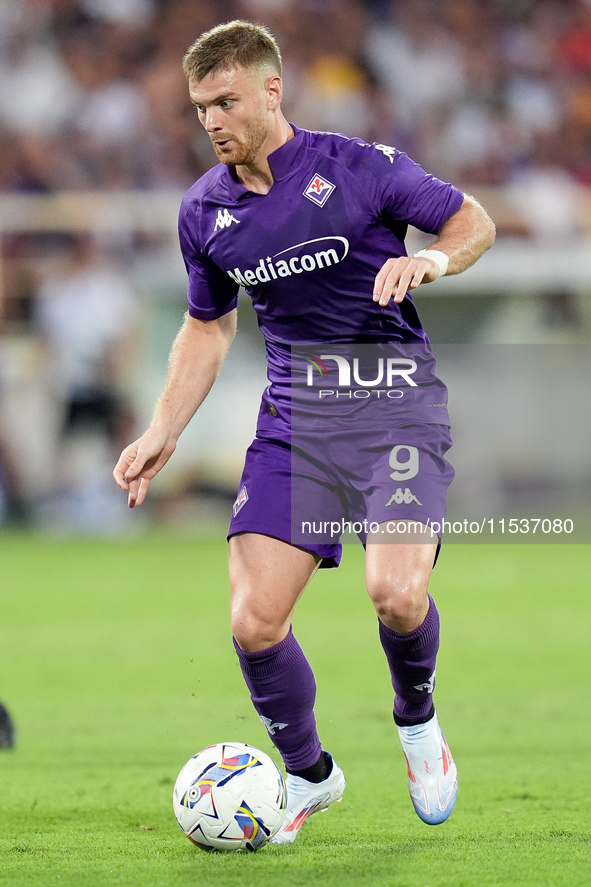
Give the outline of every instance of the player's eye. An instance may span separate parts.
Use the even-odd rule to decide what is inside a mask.
[[[230,100],[225,100],[220,103],[220,107],[223,109],[229,109],[232,105],[232,101]]]

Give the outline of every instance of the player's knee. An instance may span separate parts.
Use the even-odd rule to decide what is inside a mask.
[[[376,610],[378,618],[388,627],[394,630],[403,632],[411,630],[422,621],[427,602],[427,590],[423,582],[419,577],[396,580],[389,577],[385,577],[368,582],[368,592]]]
[[[272,621],[251,612],[243,608],[233,608],[231,616],[231,626],[233,635],[240,648],[247,652],[254,652],[270,648],[281,641],[281,627],[276,625]]]

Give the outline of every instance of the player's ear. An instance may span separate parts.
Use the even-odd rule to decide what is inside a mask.
[[[281,77],[278,75],[273,75],[266,80],[265,87],[267,95],[267,109],[275,111],[281,103],[283,86]]]

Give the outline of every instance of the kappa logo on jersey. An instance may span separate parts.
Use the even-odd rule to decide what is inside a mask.
[[[336,186],[321,176],[315,173],[309,184],[303,193],[303,195],[319,206],[323,207],[329,197],[334,190]]]
[[[237,498],[233,506],[233,512],[234,518],[249,499],[246,486],[244,485],[240,490]]]
[[[396,148],[388,146],[381,144],[375,144],[374,147],[386,155],[391,163],[393,163],[395,155],[398,153]]]
[[[218,211],[214,229],[214,232],[220,229],[224,229],[230,227],[233,223],[240,224],[240,220],[236,219],[232,214],[231,215],[226,207],[224,210],[219,209]]]
[[[386,508],[393,503],[400,504],[410,504],[414,502],[420,505],[422,505],[416,496],[411,492],[409,488],[405,488],[403,492],[401,487],[397,489],[390,499],[386,504]]]

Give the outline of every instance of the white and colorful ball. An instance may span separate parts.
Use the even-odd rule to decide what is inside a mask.
[[[183,832],[198,847],[205,850],[237,851],[242,850],[256,851],[269,842],[281,826],[285,815],[286,797],[285,784],[281,773],[271,758],[262,751],[243,743],[225,742],[204,749],[190,759],[182,769],[176,781],[173,794],[173,805],[176,818]]]

